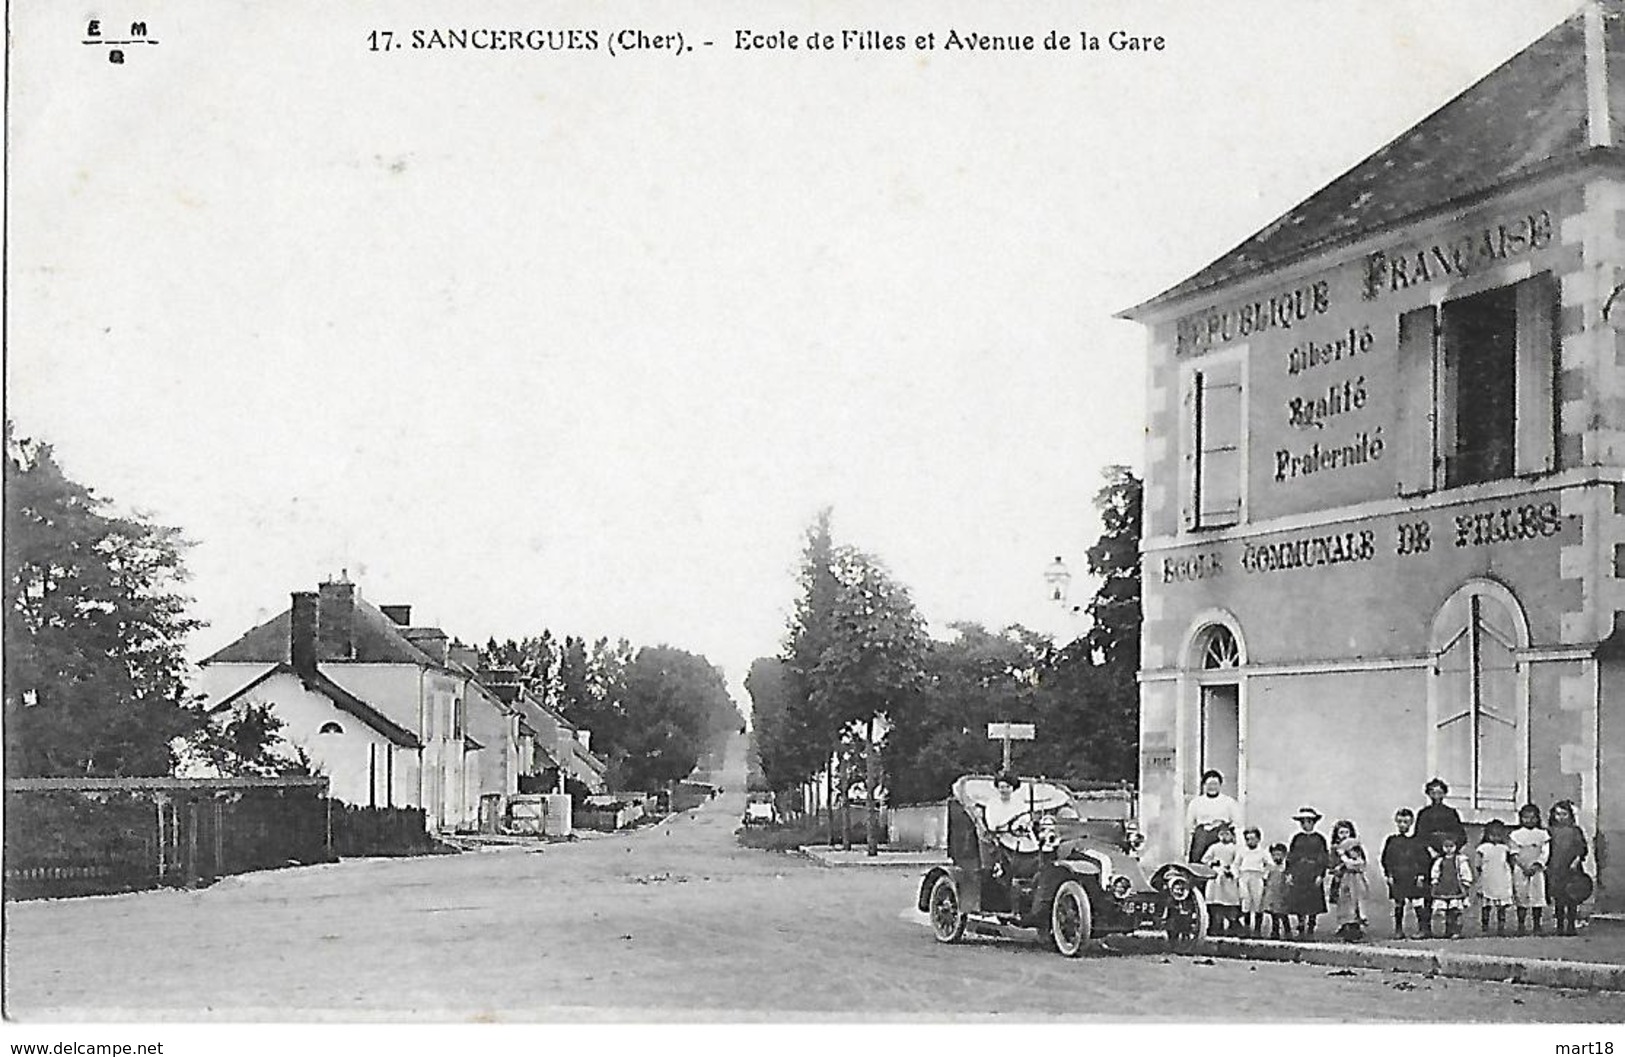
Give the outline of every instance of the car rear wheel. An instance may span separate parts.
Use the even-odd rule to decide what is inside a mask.
[[[956,885],[951,877],[944,875],[938,878],[931,891],[929,903],[929,912],[932,929],[937,941],[945,943],[958,942],[963,936],[966,925],[966,917],[962,911]]]
[[[1092,914],[1087,892],[1079,881],[1069,878],[1058,887],[1051,908],[1050,938],[1055,949],[1064,956],[1077,957],[1083,953],[1091,934]]]

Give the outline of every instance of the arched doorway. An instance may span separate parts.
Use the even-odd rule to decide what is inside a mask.
[[[1201,655],[1198,775],[1208,770],[1219,770],[1234,789],[1239,789],[1241,744],[1240,686],[1237,677],[1241,661],[1239,644],[1230,628],[1217,624],[1205,633]]]

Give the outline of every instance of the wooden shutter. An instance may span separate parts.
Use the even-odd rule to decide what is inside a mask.
[[[1199,489],[1197,515],[1202,526],[1228,525],[1239,522],[1243,471],[1241,455],[1243,405],[1240,363],[1215,365],[1200,373],[1198,467]]]
[[[1558,285],[1550,273],[1544,273],[1517,284],[1516,381],[1516,474],[1546,473],[1557,468],[1557,408],[1556,363],[1558,352],[1557,329],[1555,323],[1558,306]]]
[[[1430,491],[1435,487],[1436,446],[1437,374],[1435,367],[1438,343],[1435,307],[1429,306],[1400,315],[1398,322],[1398,354],[1397,391],[1393,441],[1398,455],[1398,492],[1402,495],[1412,495]]]
[[[1201,425],[1199,420],[1201,377],[1200,372],[1190,372],[1185,378],[1181,398],[1179,435],[1178,439],[1181,453],[1181,519],[1184,529],[1188,531],[1198,527],[1198,497],[1200,493],[1199,464],[1197,453],[1201,435]]]

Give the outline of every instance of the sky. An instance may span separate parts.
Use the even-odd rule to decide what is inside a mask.
[[[740,703],[749,662],[781,649],[804,529],[828,505],[837,538],[880,556],[940,634],[958,619],[1076,634],[1080,625],[1046,600],[1044,570],[1059,555],[1073,572],[1072,603],[1088,601],[1085,551],[1101,531],[1091,502],[1108,464],[1143,466],[1144,332],[1116,314],[1185,278],[1432,111],[1575,9],[1575,0],[1432,0],[1428,3],[898,3],[335,4],[119,0],[98,12],[109,36],[141,18],[156,45],[131,45],[122,65],[87,38],[81,9],[26,0],[11,5],[6,351],[7,412],[22,435],[50,440],[68,473],[118,504],[185,530],[200,658],[343,569],[374,604],[402,603],[464,641],[566,632],[692,649],[723,668]],[[592,51],[413,49],[414,29],[591,29]],[[903,36],[902,51],[806,50],[805,35],[848,28]],[[947,51],[949,32],[1035,36],[1031,53]],[[682,34],[686,51],[608,49],[621,30]],[[799,49],[739,50],[738,31],[797,34]],[[1163,52],[1111,52],[1112,29],[1166,38]],[[1074,41],[1069,52],[1042,48],[1051,29]]]

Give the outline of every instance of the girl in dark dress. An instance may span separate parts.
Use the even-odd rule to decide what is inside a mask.
[[[1297,918],[1298,937],[1307,938],[1314,935],[1318,915],[1326,912],[1324,877],[1330,863],[1330,851],[1325,838],[1313,828],[1322,816],[1311,807],[1305,807],[1292,817],[1300,822],[1301,832],[1293,836],[1287,851],[1285,871],[1287,879],[1286,909],[1288,914]]]
[[[1574,807],[1570,801],[1560,800],[1553,804],[1549,812],[1550,855],[1546,877],[1547,897],[1554,908],[1555,926],[1557,935],[1572,936],[1576,934],[1576,913],[1578,902],[1572,898],[1570,886],[1589,850],[1583,831],[1575,824]]]

